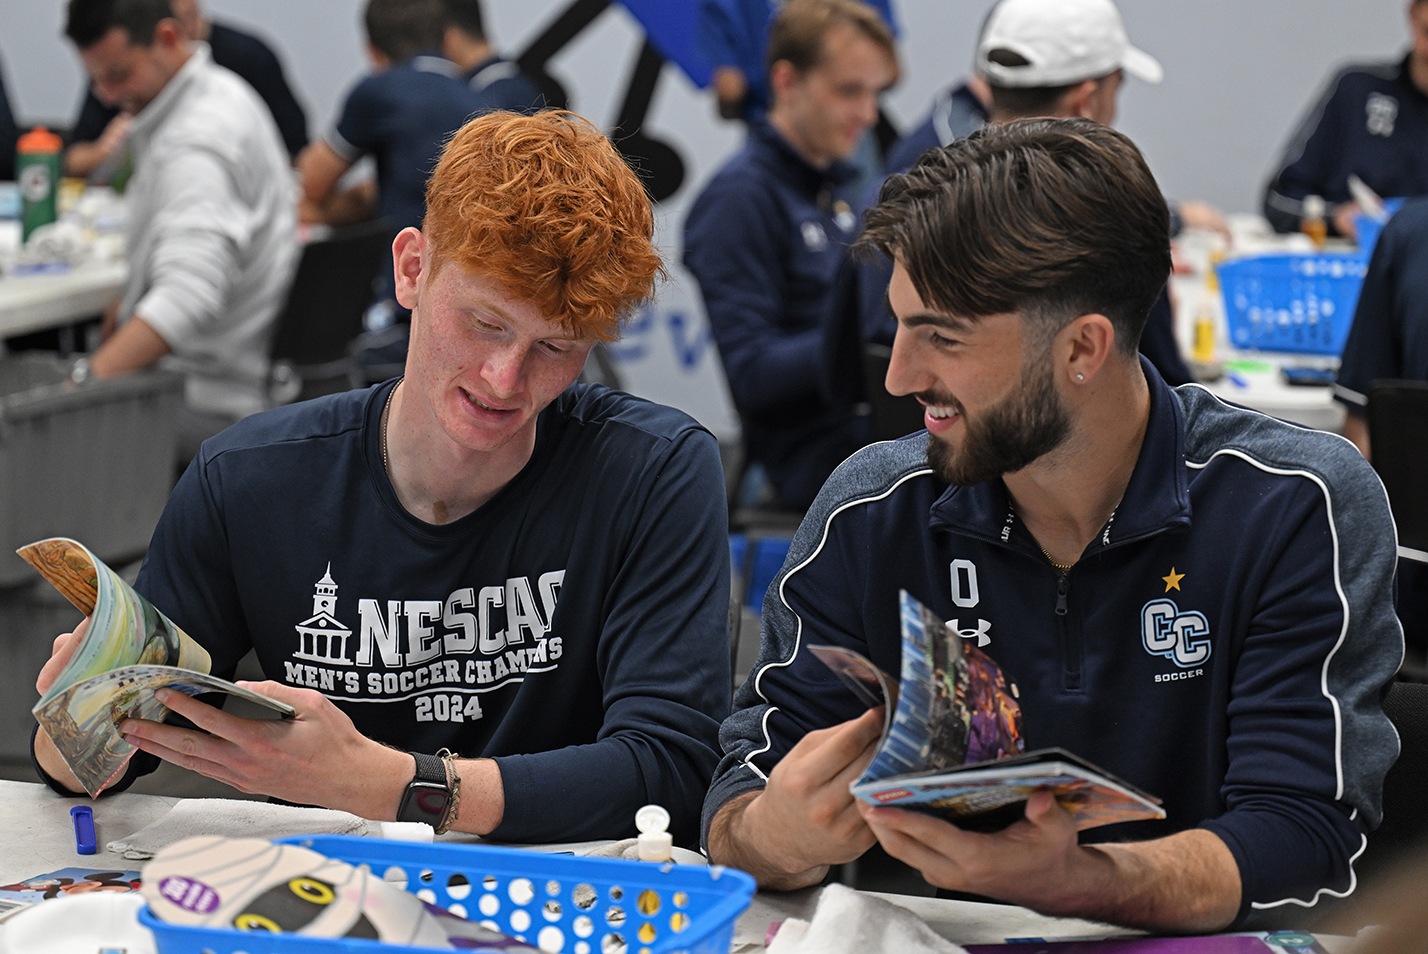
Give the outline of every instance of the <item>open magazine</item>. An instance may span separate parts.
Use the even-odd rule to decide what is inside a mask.
[[[1166,817],[1159,800],[1061,748],[1026,751],[1017,689],[989,656],[957,635],[920,602],[904,591],[900,592],[902,647],[901,679],[896,681],[857,652],[841,647],[812,645],[808,648],[869,706],[886,706],[883,737],[875,757],[861,777],[849,786],[854,795],[870,803],[926,811],[970,830],[995,831],[1022,817],[1026,800],[1037,790],[1051,790],[1076,820],[1078,830],[1127,821]]]
[[[126,717],[162,721],[169,711],[153,697],[155,689],[172,688],[194,696],[215,691],[238,696],[287,716],[296,712],[289,706],[208,674],[212,663],[206,651],[76,540],[53,538],[26,546],[16,551],[91,621],[73,656],[32,711],[88,794],[95,797],[119,777],[136,749],[119,735],[117,727]]]

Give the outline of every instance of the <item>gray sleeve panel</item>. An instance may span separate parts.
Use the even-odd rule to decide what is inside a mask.
[[[760,653],[747,681],[735,692],[733,712],[720,728],[721,758],[704,805],[701,841],[706,850],[710,822],[721,806],[736,795],[762,788],[767,778],[751,759],[767,752],[772,744],[765,725],[768,716],[780,706],[796,705],[798,700],[766,699],[760,684],[762,675],[772,668],[790,665],[802,646],[802,621],[783,599],[783,582],[792,574],[817,569],[816,563],[837,516],[848,509],[882,499],[909,478],[927,473],[926,454],[927,434],[923,432],[913,437],[866,446],[842,463],[825,484],[794,535],[786,562],[768,589],[763,605]]]
[[[1336,588],[1343,611],[1340,636],[1323,662],[1321,685],[1338,722],[1338,801],[1361,813],[1370,830],[1381,820],[1383,777],[1400,751],[1397,732],[1382,710],[1382,695],[1403,661],[1403,633],[1392,604],[1397,555],[1396,534],[1384,488],[1371,467],[1348,441],[1338,435],[1301,427],[1227,405],[1201,387],[1187,386],[1175,391],[1186,412],[1186,457],[1192,466],[1218,454],[1236,454],[1264,471],[1311,480],[1323,495],[1334,544],[1331,585]]]

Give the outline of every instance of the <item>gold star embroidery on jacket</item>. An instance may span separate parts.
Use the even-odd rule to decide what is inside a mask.
[[[1169,575],[1161,578],[1166,584],[1166,592],[1168,593],[1171,589],[1180,590],[1180,581],[1184,578],[1185,574],[1178,574],[1173,566]]]

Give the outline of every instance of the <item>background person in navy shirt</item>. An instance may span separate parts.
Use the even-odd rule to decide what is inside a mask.
[[[1400,61],[1355,65],[1338,72],[1292,136],[1276,173],[1265,189],[1263,212],[1278,232],[1298,232],[1303,216],[1303,199],[1316,194],[1328,202],[1330,232],[1354,239],[1359,208],[1348,188],[1349,175],[1356,175],[1382,198],[1428,195],[1428,0],[1412,0],[1407,10],[1414,45]]]
[[[306,114],[288,84],[280,61],[272,49],[258,37],[225,24],[211,21],[205,17],[196,0],[172,0],[171,6],[181,31],[188,40],[207,42],[214,62],[236,73],[250,84],[263,100],[272,114],[289,155],[295,158],[308,143]],[[130,117],[116,107],[106,106],[88,87],[80,111],[70,132],[70,143],[64,155],[65,173],[71,176],[87,176],[122,148]]]
[[[743,431],[747,455],[764,467],[783,507],[804,509],[833,468],[864,441],[865,423],[826,398],[820,386],[823,341],[822,318],[843,249],[856,232],[856,218],[849,204],[835,197],[836,188],[853,175],[845,162],[878,118],[878,95],[895,81],[898,67],[891,32],[873,8],[856,0],[788,0],[773,27],[769,40],[771,108],[766,121],[751,128],[748,144],[718,172],[695,201],[685,224],[685,264],[697,279]]]
[[[504,110],[531,114],[548,105],[543,94],[534,81],[524,74],[516,63],[498,55],[486,32],[481,0],[441,0],[445,19],[442,37],[442,53],[458,66],[471,89],[481,100],[480,111]]]
[[[462,80],[457,66],[439,54],[444,17],[438,0],[369,0],[363,15],[373,72],[358,82],[346,98],[336,124],[324,139],[313,142],[297,160],[303,196],[299,209],[303,221],[345,224],[378,215],[386,221],[394,237],[403,228],[420,227],[424,215],[426,184],[447,139],[479,108],[479,100]],[[374,156],[377,179],[339,190],[340,178],[363,155]],[[391,268],[384,268],[378,282],[377,301],[391,301],[394,297]]]

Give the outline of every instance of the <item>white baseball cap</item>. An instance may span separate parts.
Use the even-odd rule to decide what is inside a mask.
[[[989,15],[977,50],[977,68],[992,85],[1013,88],[1064,86],[1107,75],[1119,69],[1143,81],[1154,84],[1163,80],[1163,69],[1157,59],[1130,45],[1123,22],[1112,0],[1002,0]],[[1008,50],[1026,60],[1026,65],[1010,66],[990,61],[987,54],[996,50]]]

